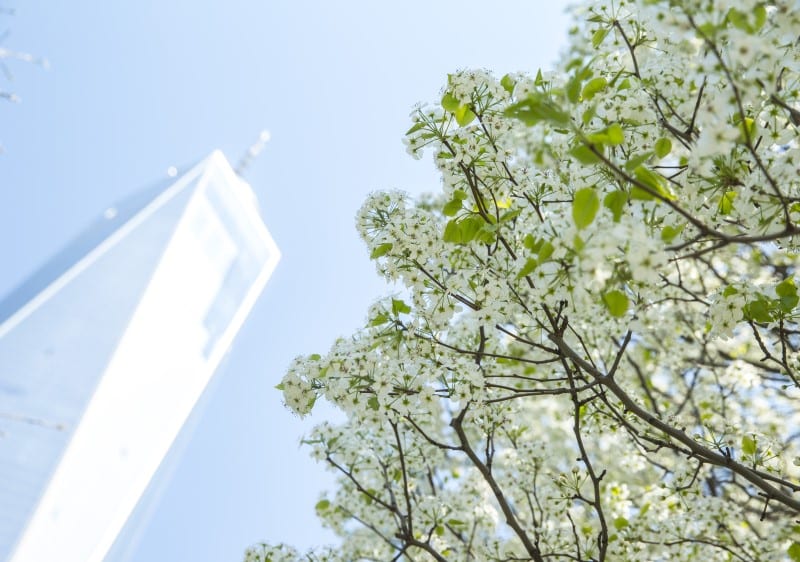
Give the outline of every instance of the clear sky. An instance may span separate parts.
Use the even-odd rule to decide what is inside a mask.
[[[465,67],[485,67],[498,73],[551,67],[567,35],[566,2],[443,0],[389,2],[301,0],[140,0],[136,2],[0,0],[0,7],[15,10],[15,15],[0,15],[0,30],[11,30],[0,46],[47,57],[50,69],[15,61],[5,61],[14,79],[0,78],[0,91],[14,91],[22,103],[0,102],[0,295],[5,294],[115,201],[165,176],[167,168],[195,162],[218,147],[235,163],[266,127],[273,139],[246,174],[259,198],[265,220],[284,256],[231,352],[202,409],[146,526],[127,561],[191,560],[195,562],[238,560],[246,546],[258,540],[285,541],[304,548],[330,539],[316,522],[313,506],[331,479],[297,444],[312,420],[299,420],[284,409],[275,387],[292,356],[326,351],[334,337],[348,335],[362,324],[368,304],[388,291],[374,272],[353,225],[355,213],[369,191],[396,187],[413,193],[436,190],[440,183],[429,159],[417,162],[406,155],[401,141],[413,103],[436,100],[448,72]]]

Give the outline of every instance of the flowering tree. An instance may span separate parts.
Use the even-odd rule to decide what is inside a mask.
[[[328,354],[297,358],[281,384],[287,406],[305,415],[322,396],[347,414],[343,425],[322,424],[305,442],[339,475],[337,490],[317,503],[318,516],[343,539],[341,546],[300,555],[290,547],[261,545],[248,550],[247,560],[800,560],[800,442],[800,312],[796,280],[800,235],[800,149],[797,138],[800,121],[800,12],[790,0],[622,0],[589,2],[581,11],[559,72],[495,77],[481,70],[450,75],[440,103],[416,109],[406,139],[411,155],[431,152],[443,177],[441,194],[414,203],[401,193],[376,193],[365,202],[356,222],[380,273],[403,289],[370,309],[366,326],[351,338],[337,341]]]

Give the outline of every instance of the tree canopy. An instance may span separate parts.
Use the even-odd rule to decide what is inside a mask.
[[[338,474],[338,487],[315,506],[319,517],[343,542],[305,554],[285,545],[258,545],[247,551],[247,561],[310,560],[800,560],[800,329],[797,284],[800,232],[800,98],[800,11],[793,0],[620,0],[582,3],[567,51],[556,71],[496,76],[485,70],[463,70],[448,76],[440,101],[416,108],[405,141],[412,156],[431,155],[442,175],[441,192],[414,202],[401,192],[374,193],[364,204],[356,224],[381,275],[402,289],[371,307],[363,330],[335,343],[328,353],[297,358],[280,384],[287,406],[304,416],[323,398],[346,414],[344,424],[320,424],[306,440],[313,454]]]

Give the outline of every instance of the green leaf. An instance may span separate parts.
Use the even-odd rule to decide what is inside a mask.
[[[600,131],[587,135],[586,142],[592,145],[600,145],[607,144],[613,146],[621,145],[624,141],[624,132],[622,128],[617,122]]]
[[[663,158],[671,152],[672,148],[672,144],[669,138],[659,138],[656,142],[654,147],[654,151],[655,155],[659,158]]]
[[[425,122],[417,122],[412,125],[412,127],[404,134],[409,135],[421,129],[425,126]]]
[[[519,120],[529,126],[532,126],[543,121],[562,126],[568,125],[570,121],[570,115],[564,111],[547,95],[539,92],[535,92],[526,98],[508,107],[505,111],[505,115]]]
[[[536,252],[540,246],[542,241],[536,239],[532,234],[527,234],[523,240],[523,245],[528,249]]]
[[[322,499],[316,504],[315,508],[317,512],[326,511],[330,506],[330,501],[326,499]]]
[[[727,20],[735,27],[741,30],[746,31],[751,31],[750,26],[747,20],[747,17],[745,13],[735,8],[731,8],[727,14]]]
[[[378,400],[376,396],[372,396],[368,399],[367,403],[368,407],[374,411],[378,411],[380,407],[379,401]]]
[[[755,131],[756,127],[754,119],[747,117],[743,121],[739,120],[738,124],[739,134],[739,141],[745,144],[748,140],[752,143],[756,136]]]
[[[734,200],[737,196],[737,192],[733,191],[726,191],[722,196],[720,200],[718,209],[721,215],[727,215],[731,213],[734,207]]]
[[[572,103],[576,103],[580,100],[581,90],[581,82],[580,77],[576,75],[570,79],[567,83],[566,88],[566,92],[568,100]]]
[[[621,516],[614,519],[613,524],[616,530],[621,530],[629,525],[629,523],[627,519]]]
[[[772,321],[771,308],[768,301],[763,298],[757,298],[757,299],[746,304],[743,308],[743,313],[745,318],[752,321],[764,323],[768,323]]]
[[[681,233],[685,226],[686,225],[682,224],[676,227],[669,225],[663,227],[661,233],[661,237],[662,241],[666,243],[670,243],[675,237]]]
[[[793,562],[800,562],[800,543],[794,542],[787,548],[787,553]]]
[[[459,101],[455,98],[449,93],[445,93],[441,101],[441,104],[444,109],[449,112],[455,112],[461,105]]]
[[[460,189],[456,189],[453,193],[453,198],[459,200],[463,200],[467,199],[467,194],[465,191]]]
[[[509,94],[513,94],[513,91],[515,86],[515,82],[512,77],[508,73],[501,78],[500,84]]]
[[[756,453],[756,442],[755,438],[747,435],[744,435],[741,440],[741,449],[744,454],[752,456]]]
[[[386,323],[390,320],[389,316],[383,313],[380,313],[373,318],[369,323],[369,326],[373,327],[382,325]]]
[[[572,206],[572,217],[575,224],[578,229],[583,229],[590,225],[594,219],[600,206],[600,200],[594,188],[582,188],[574,194]]]
[[[461,235],[462,243],[467,243],[475,239],[485,223],[481,217],[477,215],[472,215],[463,219],[458,223],[461,230]]]
[[[794,283],[794,279],[790,277],[784,280],[776,286],[776,293],[779,298],[779,306],[781,311],[786,314],[790,314],[800,301],[800,298],[797,293],[797,288]]]
[[[653,154],[653,152],[648,151],[643,153],[630,157],[626,163],[625,166],[626,171],[630,172],[634,170],[651,158]]]
[[[627,311],[629,304],[629,299],[624,293],[618,290],[612,290],[612,291],[605,293],[602,298],[603,302],[611,315],[614,317],[623,317]]]
[[[445,242],[456,243],[461,243],[461,233],[459,225],[456,219],[452,219],[446,224],[445,229],[443,235],[443,239]]]
[[[603,77],[597,77],[588,81],[581,91],[581,97],[585,100],[591,100],[596,94],[605,89],[608,83],[607,79]]]
[[[455,216],[463,207],[462,200],[457,199],[453,199],[444,205],[443,210],[443,214],[446,216]]]
[[[517,275],[518,279],[524,278],[535,270],[539,263],[537,259],[533,258],[528,258],[524,266]]]
[[[581,144],[574,147],[570,150],[570,155],[572,156],[581,163],[587,165],[595,164],[602,161],[599,156],[585,144]],[[594,146],[595,150],[602,153],[603,149],[602,145]]]
[[[633,186],[631,189],[630,196],[632,200],[636,200],[649,201],[655,200],[655,196],[650,193],[650,192],[638,187],[639,186]]]
[[[592,46],[596,49],[603,41],[609,32],[609,28],[601,28],[594,32],[592,36]]]
[[[513,209],[506,212],[499,217],[499,222],[502,223],[510,221],[520,215],[523,209]]]
[[[308,358],[309,360],[314,361],[319,361],[321,358],[321,356],[322,355],[314,353],[316,354],[311,354]]]
[[[781,297],[788,296],[797,296],[797,288],[794,282],[794,277],[789,277],[780,282],[776,287],[776,294]]]
[[[621,218],[624,208],[628,200],[628,196],[623,190],[617,190],[607,194],[603,200],[603,205],[612,212],[614,222],[619,222]]]
[[[394,315],[398,315],[402,313],[406,313],[406,314],[411,312],[411,308],[402,300],[396,299],[392,299],[392,312]]]
[[[376,259],[385,255],[392,249],[393,245],[392,243],[384,243],[375,247],[372,251],[370,255],[370,259]]]
[[[445,534],[445,530],[444,526],[440,525],[437,525],[435,528],[435,534],[440,537],[444,535]]]
[[[755,18],[754,26],[754,30],[757,31],[761,29],[766,22],[767,16],[767,12],[766,8],[764,4],[758,4],[754,9],[753,13]]]
[[[736,289],[736,287],[732,285],[729,285],[723,290],[722,295],[725,297],[731,296],[739,293],[738,289]]]
[[[446,224],[443,236],[444,241],[459,244],[466,244],[474,240],[478,240],[485,243],[493,243],[495,239],[495,235],[493,231],[496,227],[493,225],[488,225],[480,215],[472,214],[460,219],[452,219]]]
[[[548,241],[543,241],[538,251],[539,258],[539,262],[543,263],[550,258],[554,251],[554,246]]]
[[[608,144],[615,146],[622,144],[624,141],[624,131],[619,123],[612,123],[606,130],[606,134],[608,138]]]
[[[469,109],[466,105],[461,105],[454,111],[454,115],[459,126],[465,126],[472,122],[476,118],[476,114]]]
[[[653,194],[656,193],[666,199],[675,199],[667,189],[664,182],[663,176],[651,170],[644,166],[639,166],[634,170],[634,174],[638,182],[650,190],[649,199],[653,199]],[[632,191],[632,197],[638,198],[640,197],[634,197],[633,190]],[[644,189],[641,191],[648,191]]]
[[[728,22],[735,27],[750,34],[753,34],[760,30],[766,22],[767,16],[766,8],[763,4],[759,4],[754,9],[752,14],[753,21],[747,13],[732,7],[728,12],[726,17]]]

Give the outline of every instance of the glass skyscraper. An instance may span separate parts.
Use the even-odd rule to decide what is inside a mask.
[[[102,561],[120,533],[277,264],[280,253],[260,218],[252,190],[232,169],[222,154],[216,151],[194,167],[106,211],[104,216],[0,303],[0,558],[11,562],[72,561]]]

